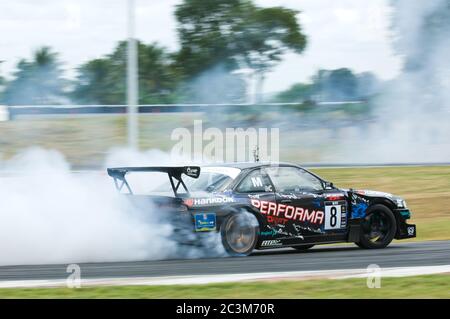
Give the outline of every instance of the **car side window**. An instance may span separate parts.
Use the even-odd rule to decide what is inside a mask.
[[[273,187],[271,182],[267,174],[258,168],[257,170],[253,171],[246,176],[241,182],[236,189],[237,192],[245,193],[266,192],[273,192]]]
[[[271,179],[274,184],[276,191],[281,192],[291,192],[312,191],[316,191],[323,190],[323,186],[321,181],[316,177],[310,173],[302,169],[294,167],[271,167],[266,169],[267,172]]]

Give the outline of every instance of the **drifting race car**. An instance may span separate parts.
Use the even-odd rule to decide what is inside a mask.
[[[237,163],[208,166],[160,167],[132,167],[110,168],[106,171],[114,180],[116,187],[119,191],[124,191],[135,200],[148,201],[157,206],[161,214],[168,214],[180,230],[183,226],[191,232],[199,235],[206,232],[220,232],[222,243],[226,251],[233,256],[248,255],[255,249],[290,247],[300,250],[305,250],[319,244],[346,242],[354,242],[360,247],[369,249],[384,248],[394,239],[412,238],[416,236],[416,225],[406,223],[410,216],[410,211],[402,198],[387,193],[365,190],[342,189],[335,187],[332,183],[297,165],[288,163],[279,163],[275,164],[255,162],[256,163]],[[139,172],[167,174],[169,180],[159,186],[148,194],[138,195],[133,192],[126,177]]]

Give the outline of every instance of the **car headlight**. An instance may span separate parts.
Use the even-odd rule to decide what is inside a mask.
[[[397,207],[400,208],[407,208],[407,205],[405,200],[401,199],[397,199],[396,201],[397,203]]]

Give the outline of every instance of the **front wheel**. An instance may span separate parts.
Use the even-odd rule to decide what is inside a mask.
[[[366,216],[361,224],[361,230],[359,242],[356,243],[360,248],[373,249],[383,248],[390,244],[394,237],[396,232],[396,220],[394,215],[390,209],[384,205],[380,204],[376,204],[368,209]]]
[[[228,254],[232,256],[246,256],[251,253],[256,245],[258,239],[259,225],[255,216],[249,213],[240,213],[229,215],[223,222],[220,231],[221,231],[222,243]]]

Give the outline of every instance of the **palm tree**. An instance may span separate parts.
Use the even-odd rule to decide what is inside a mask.
[[[57,103],[64,95],[64,90],[65,82],[62,78],[62,72],[57,58],[57,54],[48,47],[42,47],[35,51],[31,61],[23,59],[19,61],[16,68],[17,70],[14,74],[14,79],[7,84],[5,91],[5,102],[12,105],[27,105],[52,104]]]

